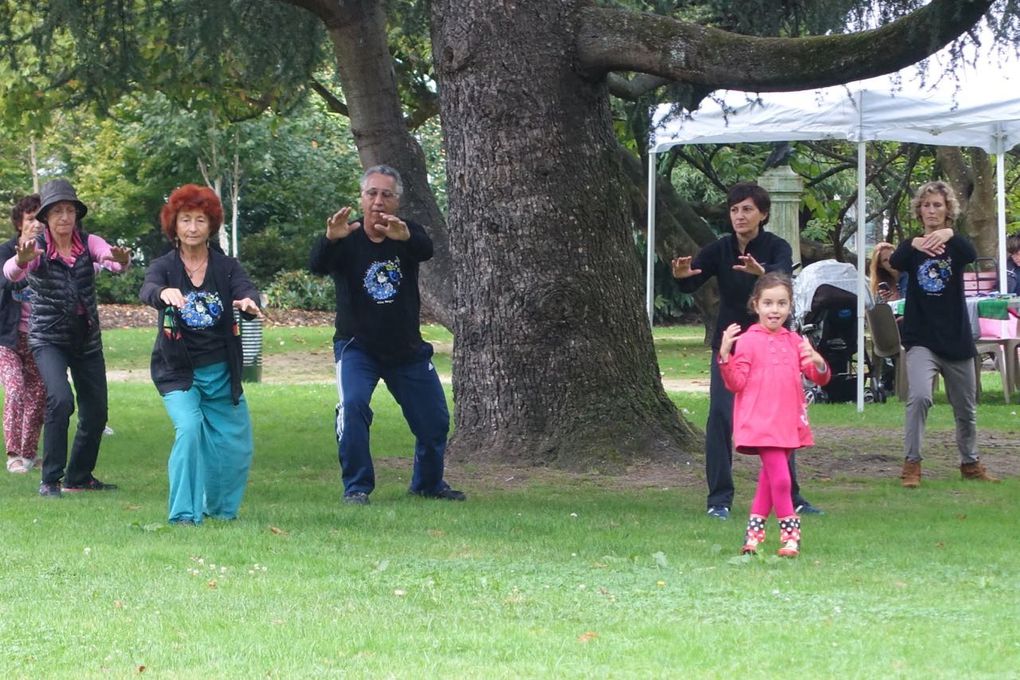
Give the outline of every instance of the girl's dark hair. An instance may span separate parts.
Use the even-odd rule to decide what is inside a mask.
[[[754,314],[754,302],[758,300],[762,291],[780,286],[785,287],[790,297],[791,303],[791,319],[793,314],[793,304],[794,294],[792,281],[789,275],[776,271],[771,272],[767,272],[758,278],[753,289],[747,304],[747,308],[750,313]]]

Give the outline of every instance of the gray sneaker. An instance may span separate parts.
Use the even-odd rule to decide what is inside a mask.
[[[351,492],[344,494],[342,501],[346,504],[355,505],[366,505],[371,504],[367,493],[361,492]]]

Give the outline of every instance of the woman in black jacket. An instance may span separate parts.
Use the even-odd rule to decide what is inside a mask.
[[[108,415],[107,381],[95,286],[96,273],[103,269],[116,273],[122,272],[130,263],[131,249],[111,245],[99,236],[84,231],[82,221],[88,210],[68,180],[56,179],[45,183],[40,192],[40,205],[35,217],[46,226],[40,237],[19,242],[15,255],[4,263],[3,276],[15,283],[27,280],[32,292],[28,343],[46,388],[46,407],[43,430],[44,457],[39,493],[43,497],[58,498],[65,492],[109,491],[117,486],[102,482],[93,476]],[[76,405],[78,415],[77,430],[68,453],[68,430]],[[69,371],[74,384],[73,393],[68,378]]]
[[[13,473],[26,473],[41,466],[42,460],[37,451],[46,406],[46,390],[28,343],[28,327],[30,315],[30,289],[25,282],[13,283],[0,275],[0,380],[4,387],[3,427],[7,457],[6,469]],[[31,194],[18,201],[12,209],[11,216],[16,235],[0,247],[0,261],[5,262],[16,254],[20,240],[35,240],[42,233],[42,225],[34,217],[41,204],[39,194]]]
[[[241,388],[242,349],[233,309],[237,309],[245,318],[261,317],[258,292],[238,262],[208,245],[221,229],[223,212],[220,200],[211,189],[191,184],[174,189],[160,215],[163,232],[176,245],[173,250],[151,262],[139,296],[143,302],[160,310],[160,328],[150,362],[152,379],[174,424],[176,435],[168,463],[169,483],[169,523],[191,525],[201,523],[204,517],[235,519],[241,503],[253,454],[253,441],[249,413]]]

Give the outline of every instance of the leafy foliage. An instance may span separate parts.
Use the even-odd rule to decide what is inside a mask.
[[[298,309],[327,311],[335,309],[335,295],[333,283],[330,279],[313,275],[306,270],[281,271],[263,292],[267,295],[271,307],[290,309]]]

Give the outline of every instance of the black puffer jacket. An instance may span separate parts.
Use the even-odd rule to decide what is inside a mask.
[[[94,262],[87,247],[76,259],[74,266],[69,266],[61,259],[51,259],[44,254],[39,259],[39,266],[28,274],[28,282],[34,292],[29,329],[29,346],[33,348],[49,345],[79,354],[89,354],[102,350],[102,346],[95,286]],[[45,238],[39,235],[38,244],[40,249],[46,250]],[[88,244],[88,233],[79,231],[82,243]]]
[[[153,382],[161,395],[177,390],[188,390],[192,386],[194,369],[184,340],[163,332],[168,307],[159,297],[165,288],[186,289],[186,275],[178,250],[174,250],[150,262],[140,294],[141,302],[160,310],[156,342],[150,360],[150,371]],[[212,276],[217,291],[226,308],[214,328],[225,339],[231,383],[233,404],[237,404],[242,393],[241,378],[243,359],[241,341],[230,306],[233,301],[248,298],[258,302],[260,294],[236,259],[211,248],[207,276]],[[255,316],[243,314],[243,318],[250,319]]]

